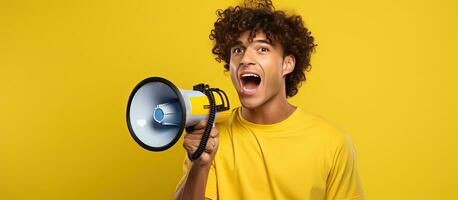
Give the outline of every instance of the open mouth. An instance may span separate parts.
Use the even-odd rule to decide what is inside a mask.
[[[240,77],[242,89],[248,92],[254,92],[259,86],[261,82],[261,78],[258,74],[252,73],[242,73]]]

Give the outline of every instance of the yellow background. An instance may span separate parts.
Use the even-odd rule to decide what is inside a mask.
[[[181,174],[180,168],[184,152],[180,144],[162,153],[148,152],[136,144],[126,128],[125,117],[127,98],[134,86],[146,76],[163,76],[183,88],[190,89],[194,83],[205,82],[229,92],[233,105],[237,100],[228,75],[223,72],[223,66],[213,59],[208,35],[216,18],[215,10],[236,4],[232,1],[157,1],[135,0],[123,1],[1,0],[0,8],[0,199],[170,199]],[[317,113],[342,126],[349,132],[356,146],[362,183],[368,199],[458,199],[457,183],[458,101],[457,89],[458,18],[456,1],[397,0],[373,1],[358,0],[340,1],[289,1],[273,2],[278,9],[286,9],[302,15],[319,44],[308,79],[292,102],[306,110]]]

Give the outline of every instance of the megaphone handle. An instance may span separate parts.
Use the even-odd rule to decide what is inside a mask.
[[[188,156],[191,161],[193,161],[197,159],[201,156],[205,149],[209,138],[210,133],[214,125],[214,122],[216,114],[216,104],[213,93],[212,93],[211,89],[208,89],[204,91],[209,100],[210,104],[210,111],[207,123],[198,148],[191,156],[188,152]]]

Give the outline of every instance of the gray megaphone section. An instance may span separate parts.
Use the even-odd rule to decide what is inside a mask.
[[[181,105],[177,102],[169,102],[171,103],[166,103],[157,105],[153,112],[153,117],[154,121],[161,124],[161,125],[168,126],[180,126],[181,121],[182,111]]]
[[[180,126],[181,120],[181,112],[184,111],[186,116],[185,127],[193,126],[202,120],[207,119],[208,115],[193,115],[192,112],[193,109],[190,100],[193,97],[206,96],[205,94],[199,91],[179,89],[180,93],[185,105],[185,108],[181,108],[181,104],[178,102],[170,102],[162,104],[157,105],[154,111],[153,115],[155,122],[159,123],[166,126]]]

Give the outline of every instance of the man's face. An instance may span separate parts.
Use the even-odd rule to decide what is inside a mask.
[[[249,32],[247,31],[240,36],[236,45],[231,48],[230,67],[229,69],[232,81],[238,93],[242,105],[249,109],[254,109],[263,105],[267,102],[273,99],[277,99],[283,95],[286,100],[285,89],[285,83],[284,78],[291,70],[284,67],[283,49],[280,43],[270,41],[263,32],[258,32],[250,43],[249,38]]]

